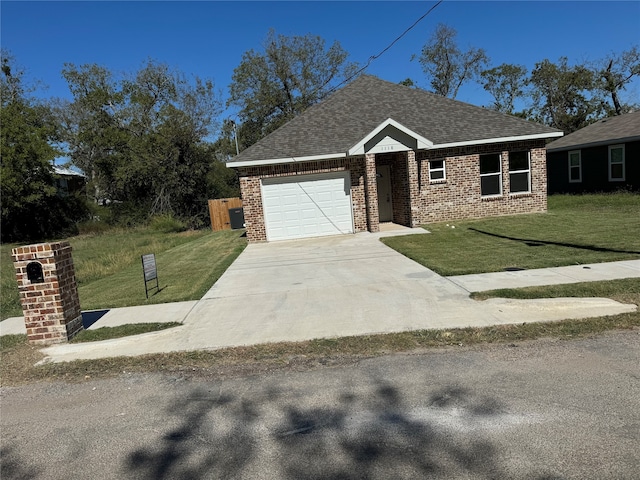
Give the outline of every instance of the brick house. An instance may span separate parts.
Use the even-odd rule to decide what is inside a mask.
[[[363,75],[236,156],[226,165],[238,169],[248,240],[254,242],[362,232],[377,232],[381,222],[391,222],[412,227],[431,222],[521,213],[546,212],[547,183],[545,146],[547,139],[563,135],[558,130],[416,89],[388,82],[369,75]]]
[[[572,133],[547,145],[547,151],[548,193],[574,193],[612,191],[620,189],[640,190],[640,111],[617,116],[606,118]]]

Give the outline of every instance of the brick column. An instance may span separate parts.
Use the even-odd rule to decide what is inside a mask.
[[[261,186],[260,177],[242,174],[240,177],[240,185],[243,204],[243,209],[246,227],[247,236],[248,242],[263,242],[267,240],[263,204],[262,206]]]
[[[375,154],[366,154],[365,159],[365,175],[366,197],[366,203],[368,230],[373,233],[379,232],[379,214],[378,203],[377,184]]]
[[[83,329],[82,319],[70,243],[66,242],[57,242],[25,246],[12,249],[12,257],[15,267],[29,343],[44,345],[66,342]]]
[[[420,217],[421,209],[420,210],[419,185],[420,179],[419,177],[418,164],[415,151],[411,150],[407,152],[407,164],[408,186],[408,190],[410,206],[410,214],[409,225],[414,228],[420,225],[421,221]]]

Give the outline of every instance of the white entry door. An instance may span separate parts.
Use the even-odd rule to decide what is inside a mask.
[[[353,221],[350,191],[350,177],[348,171],[323,174],[262,179],[262,196],[267,236],[268,241],[353,233]]]

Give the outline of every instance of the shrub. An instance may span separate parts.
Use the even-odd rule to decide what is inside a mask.
[[[164,214],[151,217],[150,226],[153,230],[164,233],[174,233],[181,232],[187,229],[187,227],[184,222],[170,214]]]

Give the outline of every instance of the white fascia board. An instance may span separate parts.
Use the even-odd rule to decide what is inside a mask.
[[[230,168],[239,167],[245,167],[269,165],[306,162],[311,161],[328,160],[342,158],[346,158],[348,154],[342,153],[337,153],[335,154],[327,154],[310,156],[300,157],[294,157],[258,160],[243,161],[237,162],[227,162],[226,166]]]
[[[541,139],[556,137],[560,137],[565,134],[562,132],[553,132],[551,133],[537,134],[529,135],[506,137],[494,138],[478,140],[474,140],[433,145],[432,148],[436,149],[465,146],[495,143]]]
[[[388,126],[393,126],[407,135],[416,139],[418,147],[418,149],[427,149],[432,147],[433,142],[421,136],[392,119],[388,118],[361,140],[347,151],[348,156],[365,154],[364,147],[366,143]]]

